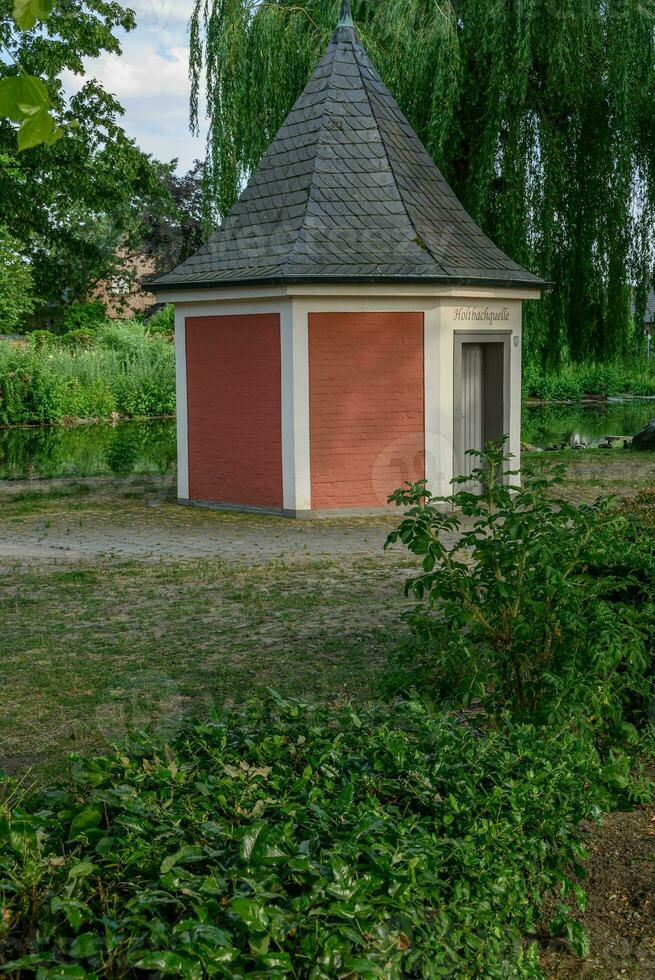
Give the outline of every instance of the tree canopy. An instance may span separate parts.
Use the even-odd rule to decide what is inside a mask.
[[[33,285],[30,267],[21,254],[21,247],[0,224],[0,333],[9,333],[21,326],[24,319],[33,309]]]
[[[508,255],[558,285],[541,304],[531,304],[526,312],[525,342],[531,360],[555,364],[563,355],[578,360],[633,352],[637,338],[631,308],[633,284],[640,307],[653,276],[655,233],[655,0],[352,0],[353,16],[365,46],[396,99],[469,212]],[[197,129],[200,92],[206,86],[210,124],[205,179],[221,215],[229,210],[245,177],[257,164],[324,51],[335,26],[341,0],[196,0],[191,32],[192,123]]]
[[[84,59],[107,52],[120,53],[117,29],[130,30],[135,26],[134,13],[120,3],[101,0],[58,0],[46,20],[25,33],[17,30],[12,14],[13,0],[0,0],[0,79],[15,78],[25,73],[40,79],[47,92],[54,120],[65,132],[52,146],[39,145],[19,154],[15,126],[8,119],[0,119],[0,223],[21,247],[23,256],[29,261],[36,292],[41,303],[52,307],[76,299],[84,299],[96,282],[119,271],[128,246],[141,235],[140,214],[147,209],[164,211],[173,205],[163,179],[166,172],[129,139],[120,125],[121,105],[92,78],[68,99],[59,76],[67,69],[77,74],[84,73]]]
[[[142,247],[145,254],[154,257],[157,273],[168,272],[196,252],[211,233],[206,217],[203,182],[204,164],[197,159],[188,173],[181,175],[175,173],[173,167],[162,167],[162,181],[172,200],[173,207],[165,210],[158,206],[144,212],[141,217],[142,231]]]

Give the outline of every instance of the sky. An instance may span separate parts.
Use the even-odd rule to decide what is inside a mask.
[[[87,77],[96,78],[116,97],[126,111],[121,122],[128,136],[134,138],[141,149],[163,161],[179,159],[178,170],[185,173],[197,158],[204,159],[205,139],[191,136],[188,125],[188,105],[189,93],[188,64],[189,46],[187,28],[194,0],[128,0],[129,5],[137,14],[137,28],[128,34],[120,33],[122,56],[105,55],[97,59],[88,59],[85,65]],[[84,78],[68,73],[62,78],[67,91],[74,92],[83,84]]]

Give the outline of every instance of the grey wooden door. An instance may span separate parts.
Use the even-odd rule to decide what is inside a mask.
[[[507,418],[507,381],[506,374],[507,346],[504,341],[462,340],[459,356],[456,360],[455,385],[455,457],[456,475],[469,476],[480,464],[478,457],[465,455],[468,450],[482,451],[488,442],[500,440],[503,436]],[[476,493],[482,492],[483,488],[478,481],[470,481],[461,488]]]
[[[462,349],[462,377],[460,413],[461,419],[461,474],[469,476],[479,463],[475,457],[465,455],[467,450],[483,450],[484,440],[484,345],[476,343],[466,343]],[[469,489],[476,489],[473,483]]]

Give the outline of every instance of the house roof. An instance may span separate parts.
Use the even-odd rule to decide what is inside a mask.
[[[650,291],[648,296],[644,320],[645,323],[655,323],[655,291]]]
[[[380,78],[360,42],[350,14],[349,0],[343,0],[342,16],[325,55],[223,225],[194,256],[152,284],[154,291],[175,288],[212,288],[235,285],[350,282],[405,282],[540,288],[547,284],[522,268],[495,246],[466,212]]]

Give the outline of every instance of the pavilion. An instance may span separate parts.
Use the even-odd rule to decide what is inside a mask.
[[[447,493],[453,473],[470,472],[472,461],[464,452],[506,434],[515,457],[520,455],[522,302],[539,298],[546,282],[519,266],[486,237],[455,196],[369,60],[344,0],[340,20],[324,57],[224,223],[199,252],[153,285],[160,302],[175,303],[176,319],[179,497],[182,502],[268,511],[293,516],[378,512],[386,508],[388,495],[405,481],[425,478],[434,493]]]

